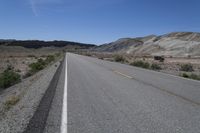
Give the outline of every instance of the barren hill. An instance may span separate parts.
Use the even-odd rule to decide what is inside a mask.
[[[189,57],[187,56],[196,57],[200,57],[200,33],[188,32],[175,32],[171,33],[159,36],[152,35],[144,37],[134,38],[124,38],[108,44],[104,44],[100,46],[94,48],[94,50],[102,52],[116,52],[133,54],[138,55],[160,55],[178,57]]]

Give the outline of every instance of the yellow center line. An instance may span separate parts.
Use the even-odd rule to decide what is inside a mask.
[[[127,78],[132,79],[134,78],[130,76],[122,73],[116,70],[113,70],[113,72],[114,72]]]

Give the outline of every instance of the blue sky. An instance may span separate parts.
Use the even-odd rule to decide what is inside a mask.
[[[1,0],[0,9],[0,38],[5,39],[28,39],[51,40],[65,40],[82,42],[87,43],[101,44],[113,41],[120,38],[127,37],[136,37],[154,34],[158,35],[176,31],[189,31],[200,32],[200,0]]]

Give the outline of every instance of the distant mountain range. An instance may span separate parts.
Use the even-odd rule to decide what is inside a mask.
[[[20,46],[26,48],[33,48],[38,49],[36,48],[51,47],[60,47],[58,48],[67,47],[65,46],[70,47],[68,46],[75,47],[83,48],[87,49],[96,46],[92,44],[87,44],[75,42],[65,41],[48,41],[32,40],[16,40],[10,39],[6,40],[4,39],[0,39],[0,46]]]
[[[178,57],[189,57],[187,56],[196,57],[200,57],[200,33],[190,32],[175,32],[171,33],[159,36],[153,35],[143,37],[133,38],[123,38],[111,43],[105,44],[91,48],[94,50],[100,52],[124,53],[136,55],[149,55],[153,56],[156,55],[160,55]]]
[[[90,49],[91,51],[102,52],[121,53],[125,53],[140,56],[153,56],[157,55],[160,56],[181,57],[200,57],[200,33],[190,32],[174,32],[169,34],[161,35],[162,36],[151,35],[143,37],[131,38],[122,38],[116,41],[98,46],[91,44],[87,44],[75,42],[65,41],[51,41],[29,40],[16,40],[10,39],[6,40],[4,39],[0,39],[0,46],[20,46],[26,48],[33,48],[35,49],[48,47],[63,48],[69,48]]]

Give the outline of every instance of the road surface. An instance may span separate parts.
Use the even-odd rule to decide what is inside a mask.
[[[68,133],[200,133],[200,82],[181,78],[161,73],[143,69],[137,68],[131,66],[118,63],[105,61],[89,57],[78,55],[68,53],[66,57],[67,60],[62,71],[49,115],[46,123],[45,132],[50,132],[54,133],[59,132],[63,121],[62,117],[66,117],[67,121],[67,125],[65,124]],[[67,107],[63,116],[63,95],[66,90],[63,89],[67,82],[67,96],[65,104]],[[68,76],[66,81],[65,73]]]

